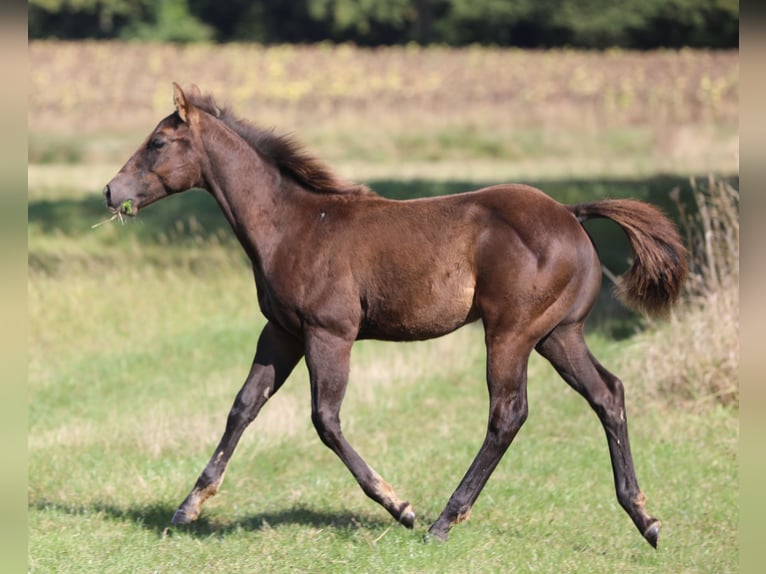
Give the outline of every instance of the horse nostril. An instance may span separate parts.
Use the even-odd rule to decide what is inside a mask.
[[[108,206],[109,205],[111,201],[111,191],[108,184],[104,188],[103,192],[103,196]]]

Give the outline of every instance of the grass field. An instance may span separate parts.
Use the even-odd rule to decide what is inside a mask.
[[[422,545],[418,539],[439,511],[470,461],[482,438],[486,408],[481,330],[471,327],[442,340],[414,345],[364,343],[354,353],[353,381],[342,413],[349,438],[389,480],[414,503],[421,518],[415,533],[402,529],[363,496],[341,464],[319,442],[310,424],[306,373],[302,367],[247,433],[231,467],[222,493],[208,504],[199,526],[165,532],[171,514],[193,482],[218,438],[230,401],[245,373],[261,322],[247,271],[238,255],[219,245],[149,247],[113,236],[127,232],[116,227],[97,232],[87,243],[100,243],[101,260],[85,256],[78,261],[74,245],[64,237],[30,241],[32,251],[54,250],[69,262],[54,271],[31,269],[29,493],[31,572],[326,571],[413,572],[575,571],[602,572],[732,572],[737,564],[736,416],[721,407],[700,412],[669,411],[660,403],[645,400],[640,378],[626,379],[638,471],[653,510],[664,520],[664,536],[658,553],[647,546],[614,501],[605,440],[594,415],[544,364],[535,361],[530,372],[531,417],[476,506],[472,520],[456,528],[446,546]],[[592,346],[605,363],[619,365],[626,346],[596,337]]]
[[[404,530],[362,493],[347,470],[319,440],[311,425],[307,373],[302,365],[245,434],[220,491],[193,526],[168,529],[171,515],[193,484],[220,436],[232,400],[246,374],[262,321],[248,264],[206,196],[197,191],[159,203],[134,220],[90,228],[106,217],[97,192],[168,107],[171,78],[227,93],[244,116],[276,118],[348,174],[395,198],[452,192],[523,174],[564,201],[627,194],[663,203],[675,185],[688,192],[688,175],[709,172],[735,178],[731,133],[736,134],[737,55],[683,52],[649,55],[505,52],[500,50],[400,50],[359,52],[346,48],[187,47],[34,43],[30,45],[30,142],[28,246],[29,390],[28,568],[30,572],[657,572],[738,572],[737,405],[664,396],[636,357],[645,352],[647,339],[632,337],[634,321],[619,341],[594,328],[589,339],[595,355],[625,380],[636,469],[651,512],[664,521],[659,551],[649,548],[615,501],[605,437],[593,412],[537,357],[529,367],[530,417],[480,497],[469,521],[454,528],[447,544],[423,544],[420,539],[464,474],[483,438],[487,407],[482,330],[473,325],[440,340],[406,345],[363,341],[354,349],[351,384],[341,413],[347,438],[419,513],[415,531]],[[608,109],[607,87],[619,86],[619,69],[634,66],[631,104]],[[498,67],[536,72],[512,98],[515,75],[497,82],[496,92],[480,93]],[[594,231],[616,271],[624,258],[612,230]],[[522,95],[537,87],[549,95],[535,111],[523,116]],[[598,69],[598,90],[575,95],[576,77]],[[652,69],[689,87],[673,92],[647,77]],[[625,142],[604,161],[581,162],[607,148],[610,136]],[[457,78],[437,109],[429,97],[450,78]],[[499,107],[506,106],[522,121],[496,120]],[[390,118],[375,140],[369,126]],[[694,142],[692,149],[675,142],[680,133]],[[600,313],[612,316],[616,304],[605,301]],[[467,102],[477,102],[476,111],[459,114]],[[345,77],[327,85],[321,73]],[[665,114],[668,123],[651,122],[652,114]],[[363,76],[354,63],[379,75]],[[314,88],[301,92],[300,79]]]
[[[246,371],[261,323],[248,271],[238,253],[221,244],[144,245],[127,229],[112,226],[82,240],[83,250],[68,236],[30,237],[31,253],[55,252],[63,261],[58,267],[30,268],[29,565],[32,572],[245,572],[250,571],[489,572],[502,571],[675,572],[733,572],[737,563],[736,415],[720,406],[700,412],[671,411],[643,392],[641,378],[626,379],[637,468],[652,510],[665,521],[660,550],[655,553],[641,538],[614,500],[606,444],[595,415],[539,360],[530,369],[530,418],[479,500],[471,520],[455,528],[447,545],[422,545],[419,538],[439,512],[479,446],[487,413],[481,330],[472,326],[442,340],[410,345],[363,343],[354,352],[353,379],[342,413],[348,438],[415,506],[421,517],[415,532],[406,531],[364,497],[342,464],[319,442],[310,424],[306,372],[302,366],[246,434],[219,495],[210,501],[198,526],[165,531],[173,511],[192,484],[219,436],[229,405]],[[629,345],[596,337],[591,341],[597,355],[617,370]]]

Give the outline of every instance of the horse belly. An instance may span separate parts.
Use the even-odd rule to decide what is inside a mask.
[[[360,334],[360,338],[371,338],[398,341],[419,340],[434,338],[447,334],[478,318],[474,303],[475,282],[466,282],[442,284],[436,282],[426,282],[421,284],[419,289],[410,289],[407,293],[397,290],[391,291],[377,299],[375,303],[369,306]]]

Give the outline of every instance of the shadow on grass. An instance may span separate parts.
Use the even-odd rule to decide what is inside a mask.
[[[386,520],[368,515],[341,511],[337,512],[320,510],[304,505],[294,506],[280,511],[259,513],[235,520],[217,520],[203,513],[198,520],[188,525],[174,526],[170,522],[177,506],[166,503],[157,503],[146,506],[135,506],[124,508],[106,503],[95,503],[88,505],[72,505],[49,501],[39,501],[29,507],[40,511],[47,510],[74,516],[82,516],[99,514],[113,521],[132,523],[152,532],[159,537],[171,536],[176,532],[200,538],[223,537],[230,533],[241,530],[252,531],[262,531],[292,525],[334,530],[340,534],[349,534],[361,530],[377,530],[396,524],[393,520]]]

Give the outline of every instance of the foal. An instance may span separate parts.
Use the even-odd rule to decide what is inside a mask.
[[[218,491],[227,465],[243,432],[303,357],[310,375],[312,419],[321,440],[344,462],[365,493],[407,528],[414,526],[415,510],[353,450],[341,431],[339,414],[348,379],[350,351],[355,340],[366,338],[406,341],[438,337],[479,319],[485,330],[489,416],[485,439],[470,467],[428,534],[446,540],[451,526],[467,518],[476,499],[527,417],[527,361],[533,349],[548,359],[565,381],[587,400],[605,428],[618,500],[645,539],[656,548],[661,523],[646,512],[631,457],[622,383],[590,354],[583,337],[583,325],[599,293],[602,272],[598,254],[581,223],[591,218],[608,218],[624,228],[633,251],[633,263],[619,286],[624,301],[651,314],[663,314],[678,297],[686,274],[685,250],[673,225],[657,208],[634,200],[608,200],[565,206],[527,185],[500,185],[458,195],[406,201],[387,200],[362,187],[341,180],[291,140],[257,128],[222,109],[194,87],[187,94],[174,83],[175,112],[163,119],[104,190],[108,208],[129,215],[168,195],[197,187],[212,193],[252,263],[260,308],[268,321],[259,338],[252,367],[230,411],[223,436],[197,482],[171,519],[175,525],[197,520],[203,502]]]

